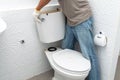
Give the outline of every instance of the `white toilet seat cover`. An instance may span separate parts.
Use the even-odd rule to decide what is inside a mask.
[[[64,49],[64,50],[56,52],[57,53],[54,53],[52,57],[53,57],[53,61],[56,62],[54,63],[61,67],[68,70],[73,71],[78,71],[76,72],[80,71],[81,72],[86,71],[90,69],[90,61],[86,59],[82,56],[80,52],[68,49]]]

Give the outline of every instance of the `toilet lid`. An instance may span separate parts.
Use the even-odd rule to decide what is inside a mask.
[[[78,71],[76,72],[80,71],[81,72],[86,71],[90,69],[90,61],[86,59],[82,56],[80,52],[68,49],[64,49],[64,50],[59,51],[55,53],[52,55],[54,63],[59,66],[67,70],[74,71]]]

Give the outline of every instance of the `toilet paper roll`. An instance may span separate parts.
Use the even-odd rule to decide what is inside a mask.
[[[106,47],[107,41],[107,37],[105,35],[101,34],[96,34],[94,38],[94,41],[95,45],[104,47],[105,45]]]

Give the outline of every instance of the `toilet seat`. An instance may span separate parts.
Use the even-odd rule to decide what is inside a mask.
[[[70,73],[83,74],[81,73],[85,74],[89,72],[91,67],[90,65],[90,61],[86,59],[82,56],[80,52],[68,49],[64,49],[64,50],[59,51],[56,53],[55,53],[52,55],[54,64],[57,65],[57,66],[65,71],[69,72]]]

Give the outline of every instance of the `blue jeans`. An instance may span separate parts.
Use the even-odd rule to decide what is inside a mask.
[[[93,21],[92,22],[92,18],[89,18],[89,19],[78,25],[74,26],[72,26],[66,25],[66,30],[65,37],[62,44],[62,48],[66,48],[75,50],[74,49],[75,44],[78,40],[79,46],[80,44],[80,49],[82,54],[86,59],[90,60],[91,64],[91,70],[86,80],[100,80],[100,76],[99,67],[98,61],[96,55],[95,48],[93,40],[92,27],[93,29],[92,25]]]

